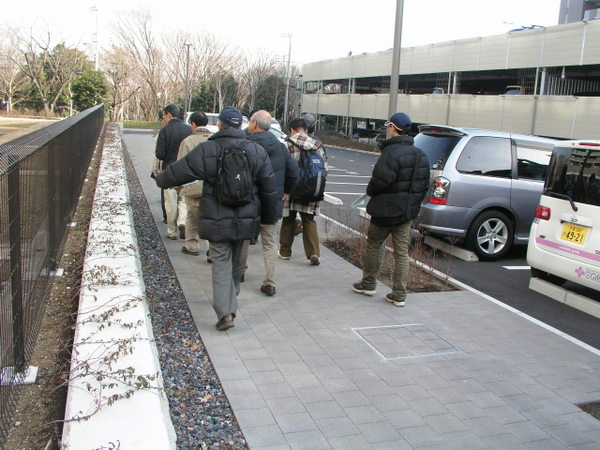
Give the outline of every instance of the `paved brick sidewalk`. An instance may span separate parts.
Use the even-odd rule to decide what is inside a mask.
[[[261,246],[250,246],[249,266],[239,299],[240,306],[235,328],[223,333],[214,330],[216,319],[211,303],[210,266],[203,257],[184,256],[180,250],[183,241],[164,241],[199,330],[251,449],[284,448],[396,448],[515,449],[600,448],[600,422],[577,407],[577,403],[600,400],[600,352],[589,350],[469,291],[410,294],[405,308],[395,308],[382,299],[388,289],[381,285],[376,296],[370,298],[353,293],[349,286],[361,276],[359,270],[323,247],[321,267],[310,266],[304,257],[300,239],[295,242],[293,259],[279,262],[277,296],[267,297],[259,292],[263,272]],[[154,216],[160,219],[159,192],[149,177],[148,149],[141,145],[141,138],[125,137]]]

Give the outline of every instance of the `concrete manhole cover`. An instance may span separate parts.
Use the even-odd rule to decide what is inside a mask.
[[[374,327],[353,328],[353,331],[374,350],[386,359],[412,358],[430,356],[460,352],[460,350],[456,347],[423,324],[406,324],[404,325],[398,325]]]

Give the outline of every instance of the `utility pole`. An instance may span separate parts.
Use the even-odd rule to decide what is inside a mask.
[[[94,39],[95,47],[95,70],[98,71],[99,69],[99,38],[98,34],[99,30],[99,12],[98,8],[95,5],[90,8],[90,12],[95,12],[96,16],[95,19],[96,19]]]
[[[283,34],[282,37],[288,37],[288,48],[287,65],[284,79],[285,81],[285,89],[284,108],[284,112],[283,117],[284,123],[287,127],[288,119],[288,100],[289,94],[290,74],[291,52],[291,42],[292,34]]]
[[[401,44],[402,28],[403,14],[404,0],[397,0],[396,13],[396,18],[394,36],[393,55],[391,72],[389,101],[388,118],[396,112],[397,106],[397,99],[399,83],[400,56],[401,52]]]
[[[191,98],[189,86],[189,60],[191,43],[184,43],[184,46],[186,46],[186,63],[185,86],[185,98],[184,102],[185,102],[184,106],[185,112],[189,111],[191,104]]]

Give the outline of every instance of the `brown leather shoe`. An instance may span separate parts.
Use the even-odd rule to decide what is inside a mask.
[[[269,296],[274,296],[276,293],[276,289],[274,286],[266,284],[265,284],[261,286],[260,291],[266,295]]]
[[[234,316],[231,314],[227,314],[216,323],[216,329],[220,331],[224,331],[230,328],[234,327]]]

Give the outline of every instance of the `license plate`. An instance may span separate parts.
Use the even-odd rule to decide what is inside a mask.
[[[584,244],[587,234],[588,228],[580,226],[567,223],[568,224],[564,224],[562,233],[561,235],[561,239],[571,242],[579,244]]]

